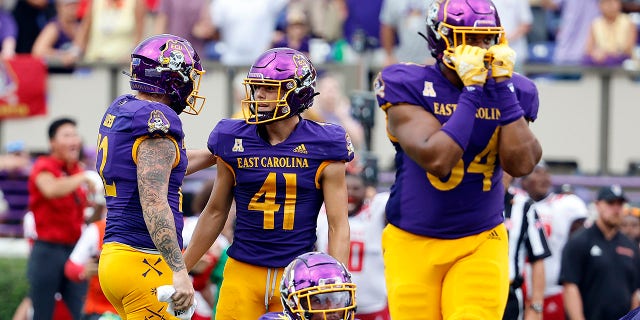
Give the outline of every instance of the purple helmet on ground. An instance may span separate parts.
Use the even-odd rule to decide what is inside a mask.
[[[314,98],[317,94],[315,90],[317,74],[316,70],[309,59],[301,52],[288,48],[274,48],[263,53],[252,66],[243,82],[246,92],[246,97],[242,102],[242,110],[247,123],[254,124],[259,124],[288,118],[301,113],[312,106]],[[278,88],[278,100],[268,100],[256,101],[255,92],[255,86],[272,86]],[[272,103],[276,105],[274,111],[262,112],[258,110],[258,103]]]
[[[311,252],[300,255],[296,258],[285,268],[280,288],[281,296],[284,307],[284,313],[294,320],[315,320],[354,319],[356,308],[355,293],[356,285],[352,283],[350,274],[342,263],[327,254],[319,252]]]
[[[205,98],[198,95],[201,77],[204,72],[199,56],[188,41],[180,37],[168,34],[162,34],[149,37],[141,42],[132,52],[130,71],[131,76],[130,85],[132,90],[155,94],[165,94],[169,96],[171,101],[170,106],[179,114],[183,111],[189,114],[199,114],[204,104]]]
[[[501,25],[499,16],[494,4],[491,0],[434,0],[428,9],[426,23],[426,37],[432,56],[439,61],[443,61],[445,51],[453,51],[457,46],[465,43],[467,33],[476,34],[491,34],[495,35],[494,43],[498,43],[504,34],[504,30]],[[446,61],[444,61],[450,68],[454,67]]]

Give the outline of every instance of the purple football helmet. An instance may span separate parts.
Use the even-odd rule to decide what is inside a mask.
[[[168,95],[171,101],[170,106],[179,114],[183,112],[197,115],[201,110],[206,99],[198,94],[201,76],[205,72],[200,62],[200,58],[188,41],[180,37],[168,34],[162,34],[149,37],[141,42],[132,52],[130,70],[131,78],[130,83],[131,89],[143,92]]]
[[[250,124],[259,124],[288,118],[301,113],[308,108],[312,106],[314,98],[317,94],[315,90],[317,73],[310,60],[301,52],[288,48],[274,48],[263,53],[252,66],[243,82],[245,86],[246,98],[242,100],[242,109],[246,122]],[[269,86],[277,89],[277,100],[258,100],[255,93],[258,86]],[[275,104],[275,108],[271,111],[266,112],[258,110],[258,104]]]
[[[439,61],[443,61],[449,67],[453,69],[453,65],[444,56],[444,52],[448,51],[452,52],[458,46],[465,43],[467,33],[474,34],[495,34],[495,39],[494,43],[499,43],[504,38],[504,30],[501,25],[499,16],[494,4],[491,0],[434,0],[428,9],[426,24],[426,37],[432,56]]]
[[[356,285],[352,283],[350,274],[342,263],[327,254],[319,252],[310,252],[298,256],[285,268],[280,288],[282,302],[284,307],[284,313],[294,320],[315,320],[354,319],[356,308],[355,294]]]

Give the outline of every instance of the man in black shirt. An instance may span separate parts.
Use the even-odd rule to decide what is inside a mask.
[[[596,320],[609,319],[617,319],[639,305],[638,295],[640,284],[640,253],[636,245],[619,231],[623,212],[623,206],[627,199],[619,186],[603,187],[598,193],[595,205],[598,212],[598,217],[594,224],[587,228],[577,231],[566,244],[563,253],[560,280],[564,287],[564,298],[566,311],[571,320],[592,319]]]

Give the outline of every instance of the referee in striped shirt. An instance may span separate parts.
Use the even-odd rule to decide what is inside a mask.
[[[508,230],[509,242],[509,266],[510,286],[508,299],[503,320],[515,320],[522,319],[529,320],[542,319],[545,280],[543,259],[551,255],[544,229],[533,206],[534,202],[527,196],[523,194],[514,195],[509,188],[512,178],[504,172],[503,181],[505,188],[505,224]],[[525,311],[522,287],[524,280],[524,270],[525,258],[531,265],[531,288],[527,288],[531,301]]]

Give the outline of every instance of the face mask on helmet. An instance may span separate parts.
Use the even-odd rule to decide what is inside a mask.
[[[267,51],[260,56],[252,66],[243,82],[245,86],[245,99],[241,100],[243,114],[247,123],[252,124],[261,124],[288,118],[301,113],[312,105],[315,96],[316,74],[316,70],[305,55],[295,50],[288,48],[276,48]]]
[[[206,72],[202,68],[198,55],[187,40],[173,35],[165,34],[147,38],[133,50],[130,71],[131,78],[130,83],[131,89],[143,92],[168,95],[170,99],[170,107],[179,114],[183,112],[196,115],[200,113],[206,99],[198,94],[202,75]]]
[[[315,320],[354,319],[356,307],[355,296],[356,285],[351,282],[350,274],[342,264],[329,255],[318,252],[311,252],[298,257],[285,268],[281,285],[281,298],[285,307],[285,313],[295,320]]]
[[[499,43],[505,39],[504,34],[496,8],[490,0],[434,0],[429,7],[426,24],[426,37],[432,56],[454,70],[453,64],[443,55],[445,51],[453,52],[457,46],[464,44],[487,47]],[[489,62],[489,56],[486,61]]]

